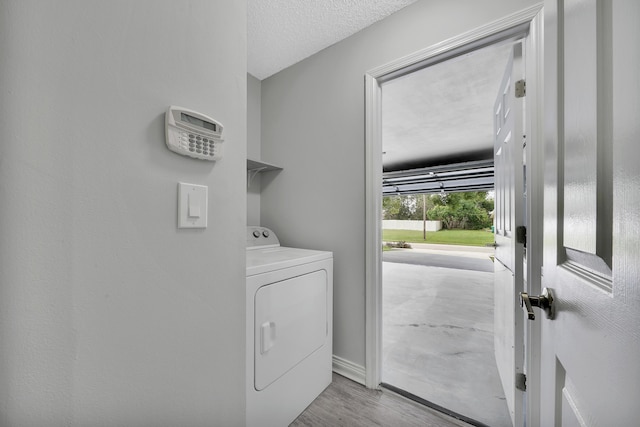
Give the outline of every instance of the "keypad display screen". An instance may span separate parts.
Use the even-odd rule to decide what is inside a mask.
[[[184,122],[199,126],[209,130],[216,131],[216,124],[207,122],[198,118],[192,116],[184,113],[181,113],[181,120]]]

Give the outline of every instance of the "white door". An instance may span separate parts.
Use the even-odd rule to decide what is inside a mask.
[[[523,373],[524,353],[523,328],[523,313],[518,304],[519,294],[523,289],[524,281],[523,261],[524,245],[516,240],[516,229],[524,224],[523,141],[523,109],[524,98],[516,94],[516,86],[524,77],[524,71],[521,42],[514,45],[494,106],[495,214],[495,239],[496,243],[494,285],[494,348],[497,365],[513,425],[517,427],[523,425],[523,400],[522,391],[516,388],[516,380]]]
[[[556,314],[552,321],[537,311],[535,321],[542,321],[541,366],[541,426],[640,426],[640,86],[638,76],[640,69],[640,3],[636,0],[597,1],[593,0],[565,0],[545,2],[545,119],[544,254],[542,286],[554,289]]]

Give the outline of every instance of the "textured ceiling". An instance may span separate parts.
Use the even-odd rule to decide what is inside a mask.
[[[262,80],[344,39],[416,1],[417,0],[248,0],[248,72],[258,79]]]

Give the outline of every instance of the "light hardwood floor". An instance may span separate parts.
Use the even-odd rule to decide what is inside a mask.
[[[355,427],[383,426],[398,427],[410,426],[431,427],[468,427],[470,425],[400,396],[390,391],[371,390],[339,375],[333,373],[333,382],[289,427],[322,427],[327,426],[338,427],[342,426]]]

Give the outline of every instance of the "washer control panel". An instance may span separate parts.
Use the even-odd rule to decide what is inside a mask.
[[[273,246],[280,246],[279,240],[273,231],[265,227],[255,226],[247,226],[247,249],[258,247]]]

